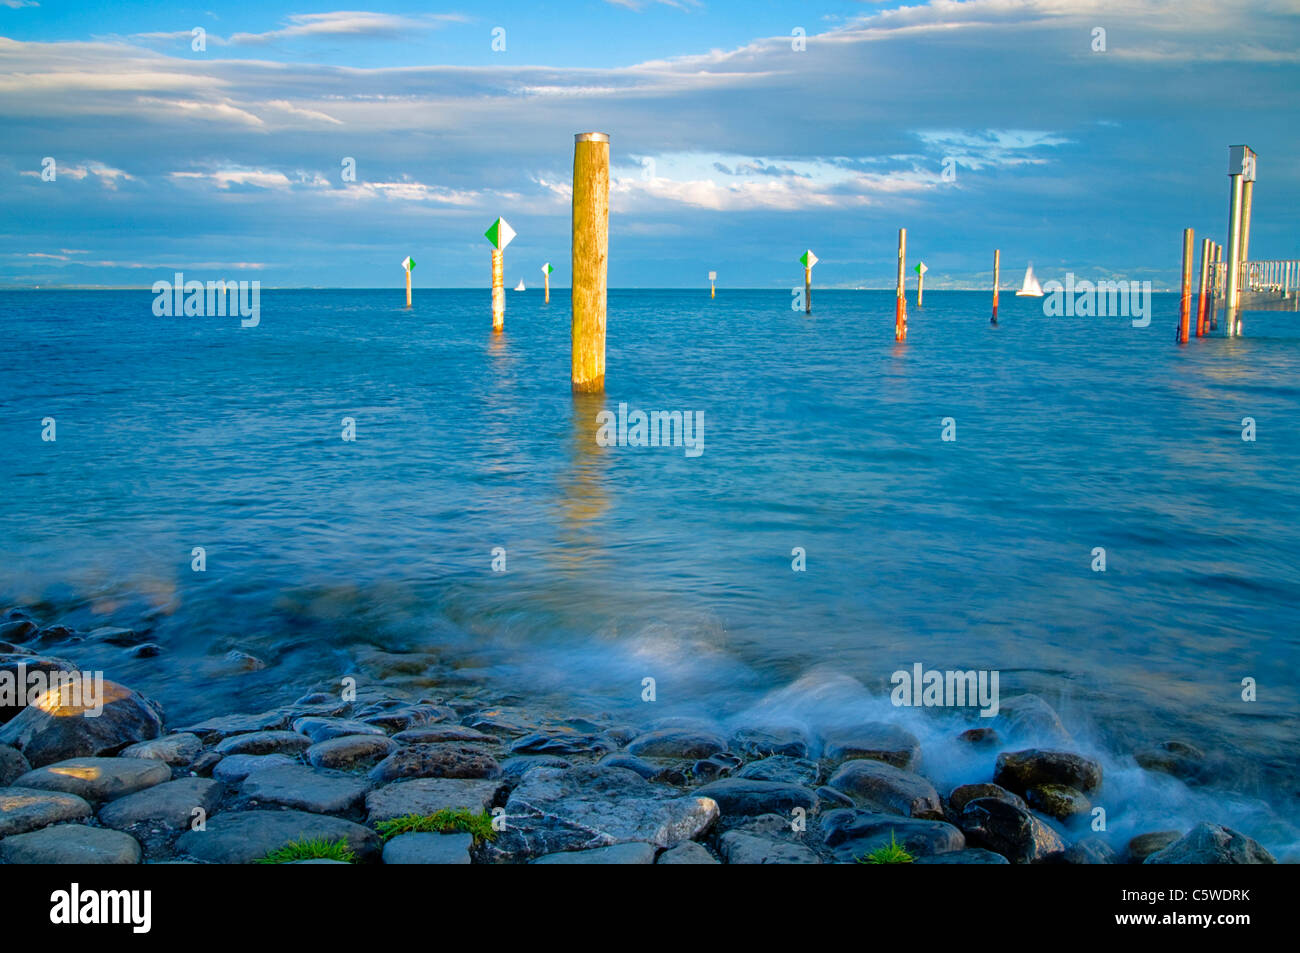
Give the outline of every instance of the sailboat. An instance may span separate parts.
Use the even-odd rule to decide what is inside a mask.
[[[1016,292],[1016,296],[1043,297],[1043,291],[1035,275],[1034,275],[1032,264],[1027,268],[1021,288]]]
[[[513,290],[517,292],[521,292],[526,291],[525,285],[522,277],[518,284]]]

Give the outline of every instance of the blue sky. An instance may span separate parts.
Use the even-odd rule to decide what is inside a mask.
[[[720,286],[787,288],[801,280],[799,253],[813,248],[818,287],[892,287],[897,227],[908,227],[910,258],[927,261],[927,288],[985,286],[994,247],[1001,247],[1007,282],[1031,259],[1041,277],[1152,279],[1159,288],[1175,283],[1184,226],[1222,242],[1227,212],[1227,145],[1245,141],[1260,154],[1251,257],[1300,257],[1293,218],[1300,205],[1300,0],[957,0],[803,3],[626,0],[622,2],[335,5],[102,3],[0,0],[0,286],[147,286],[179,269],[196,278],[257,278],[266,286],[400,286],[402,257],[414,256],[416,286],[485,286],[490,278],[485,228],[503,214],[519,234],[506,253],[507,281],[535,284],[543,261],[555,264],[554,285],[567,286],[572,133],[598,128],[613,137],[612,286],[699,286],[716,269]],[[41,178],[43,158],[55,159],[55,181]],[[343,159],[355,159],[356,181],[343,180]],[[195,28],[205,31],[205,50],[192,49]]]

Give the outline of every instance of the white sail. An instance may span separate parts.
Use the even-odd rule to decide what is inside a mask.
[[[1041,297],[1043,293],[1042,289],[1033,271],[1032,264],[1027,269],[1023,280],[1022,287],[1016,294],[1019,296],[1028,296]]]
[[[526,290],[525,285],[522,278],[517,285],[514,290],[517,292],[521,292]]]

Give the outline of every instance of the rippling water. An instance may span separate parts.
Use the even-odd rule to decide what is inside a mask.
[[[1300,315],[1248,314],[1245,338],[1172,343],[1177,298],[1157,294],[1151,328],[1135,329],[1126,318],[1044,318],[1039,302],[1004,297],[999,328],[989,327],[986,294],[929,292],[903,347],[892,342],[892,292],[816,292],[813,316],[792,311],[786,291],[611,291],[606,396],[576,400],[569,392],[568,292],[508,294],[506,335],[492,338],[487,291],[419,291],[409,312],[397,291],[263,291],[259,328],[228,318],[154,318],[149,292],[0,292],[7,369],[0,381],[0,598],[72,622],[147,625],[168,654],[153,660],[100,659],[111,676],[160,697],[173,720],[217,710],[251,710],[381,651],[409,653],[462,679],[557,703],[640,712],[641,678],[657,678],[656,713],[850,722],[876,707],[896,668],[999,669],[1003,696],[1037,690],[1122,773],[1134,745],[1178,736],[1240,758],[1239,795],[1266,798],[1294,822],[1300,705],[1295,679],[1300,623]],[[631,409],[704,411],[704,451],[597,447],[595,413],[622,401]],[[265,671],[231,675],[220,660],[233,647],[267,660]],[[936,740],[951,733],[934,717],[917,728]],[[190,571],[192,547],[206,547],[207,572]],[[1244,677],[1258,680],[1258,702],[1240,700]],[[40,441],[45,416],[57,419],[57,442]],[[943,417],[956,419],[957,441],[940,440]],[[1092,572],[1093,548],[1106,548],[1107,572]],[[1241,440],[1244,416],[1257,421],[1258,441]],[[356,419],[356,442],[340,439],[344,416]],[[806,550],[807,572],[791,571],[793,548]],[[507,572],[491,571],[496,546],[506,549]],[[1186,793],[1155,790],[1166,803]]]

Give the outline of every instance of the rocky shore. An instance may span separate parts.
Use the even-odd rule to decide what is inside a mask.
[[[103,681],[103,710],[95,717],[49,698],[0,704],[0,863],[564,863],[757,864],[761,863],[1086,864],[1274,863],[1268,851],[1248,836],[1207,820],[1187,830],[1154,830],[1132,838],[1119,851],[1091,830],[1092,810],[1106,790],[1101,763],[1071,747],[1072,739],[1051,707],[1034,694],[1005,699],[991,727],[965,731],[960,741],[998,755],[991,777],[941,793],[929,778],[919,740],[896,724],[872,723],[814,738],[796,726],[758,726],[724,733],[709,722],[669,718],[637,728],[613,718],[567,717],[534,711],[518,701],[347,680],[262,712],[217,714],[189,724],[169,724],[160,705],[124,685]],[[125,628],[81,633],[11,610],[0,623],[0,677],[79,670],[58,651],[84,641],[114,640],[135,657],[154,650]],[[1141,766],[1199,784],[1214,765],[1196,746],[1172,740],[1135,754]]]

